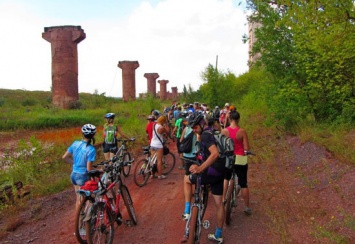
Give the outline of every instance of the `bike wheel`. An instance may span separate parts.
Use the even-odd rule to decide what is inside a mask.
[[[114,236],[114,221],[110,211],[105,206],[105,202],[97,202],[92,206],[91,217],[89,221],[88,219],[86,226],[87,240],[88,244],[94,244],[99,243],[112,244]]]
[[[141,187],[145,185],[149,179],[151,170],[149,168],[149,164],[146,159],[141,159],[136,165],[134,171],[134,181],[136,185]]]
[[[127,187],[123,185],[121,188],[121,192],[124,203],[127,209],[127,211],[133,224],[136,225],[137,225],[137,218],[134,207],[133,202],[130,195],[129,191]]]
[[[85,221],[83,221],[87,214],[93,204],[94,200],[92,197],[85,197],[80,204],[75,216],[75,236],[78,242],[84,244],[88,243],[87,242],[86,228],[85,226],[87,222]]]
[[[225,204],[225,221],[226,225],[230,225],[231,218],[231,214],[233,205],[233,197],[234,185],[234,181],[232,178],[229,182],[226,195]]]
[[[190,244],[194,244],[197,239],[198,241],[198,236],[196,236],[197,232],[196,229],[197,231],[198,220],[197,222],[198,214],[198,207],[196,206],[191,208],[191,215],[189,221],[188,233],[188,238],[187,243]]]
[[[131,165],[128,165],[123,167],[123,172],[122,172],[125,177],[128,177],[131,169]],[[123,155],[123,162],[126,162],[131,160],[131,156],[129,152],[125,152]]]
[[[175,157],[173,153],[169,152],[168,154],[163,156],[162,163],[162,174],[164,174],[165,175],[170,173],[174,168],[176,162],[175,161]]]

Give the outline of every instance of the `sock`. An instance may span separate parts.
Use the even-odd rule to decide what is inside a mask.
[[[216,239],[217,238],[221,238],[222,236],[222,228],[218,228],[217,226],[215,234]]]
[[[189,214],[190,212],[190,202],[185,202],[185,209],[184,213]]]

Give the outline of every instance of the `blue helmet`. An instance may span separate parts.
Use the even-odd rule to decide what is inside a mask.
[[[113,113],[107,113],[104,117],[104,118],[109,119],[114,119],[115,118],[115,114]]]

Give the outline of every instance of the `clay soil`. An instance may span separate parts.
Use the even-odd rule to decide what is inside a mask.
[[[355,177],[354,162],[340,162],[333,158],[331,154],[323,148],[311,143],[301,143],[299,139],[295,137],[282,138],[278,143],[287,147],[273,162],[264,162],[261,154],[255,157],[249,165],[249,183],[253,213],[250,217],[243,214],[244,205],[241,197],[237,198],[239,205],[232,214],[232,222],[230,226],[224,226],[223,233],[225,243],[355,243]],[[184,231],[185,223],[181,218],[184,207],[182,178],[183,180],[183,171],[177,168],[179,162],[165,180],[150,179],[145,187],[139,187],[134,184],[132,175],[125,179],[131,193],[138,218],[138,226],[122,225],[115,230],[114,243],[179,243]],[[0,222],[0,228],[3,234],[0,238],[0,243],[77,243],[73,234],[74,208],[74,190],[71,188],[51,196],[38,199],[28,199],[27,208],[16,215],[2,214]],[[210,229],[202,231],[202,243],[212,243],[207,238],[207,234],[214,232],[216,224],[213,200],[211,196],[205,218],[211,222]],[[177,156],[175,144],[170,144],[170,149]],[[128,214],[124,210],[123,215],[124,219],[128,219]],[[136,155],[137,161],[140,156]]]

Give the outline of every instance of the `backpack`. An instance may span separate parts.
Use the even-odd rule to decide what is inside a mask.
[[[106,144],[115,144],[116,142],[116,132],[117,134],[116,130],[117,126],[115,125],[110,126],[106,125],[105,126],[105,138],[104,140]]]
[[[223,159],[224,160],[227,162],[225,163],[230,163],[229,161],[230,158],[234,157],[234,144],[233,140],[229,137],[222,134],[221,133],[220,131],[213,131],[215,132],[209,131],[205,131],[208,133],[213,134],[219,153],[219,159]],[[226,164],[225,166],[227,167],[228,165]],[[224,159],[228,159],[229,160],[226,160]]]
[[[179,148],[179,152],[186,153],[190,153],[192,150],[192,146],[194,133],[192,130],[180,143]]]

